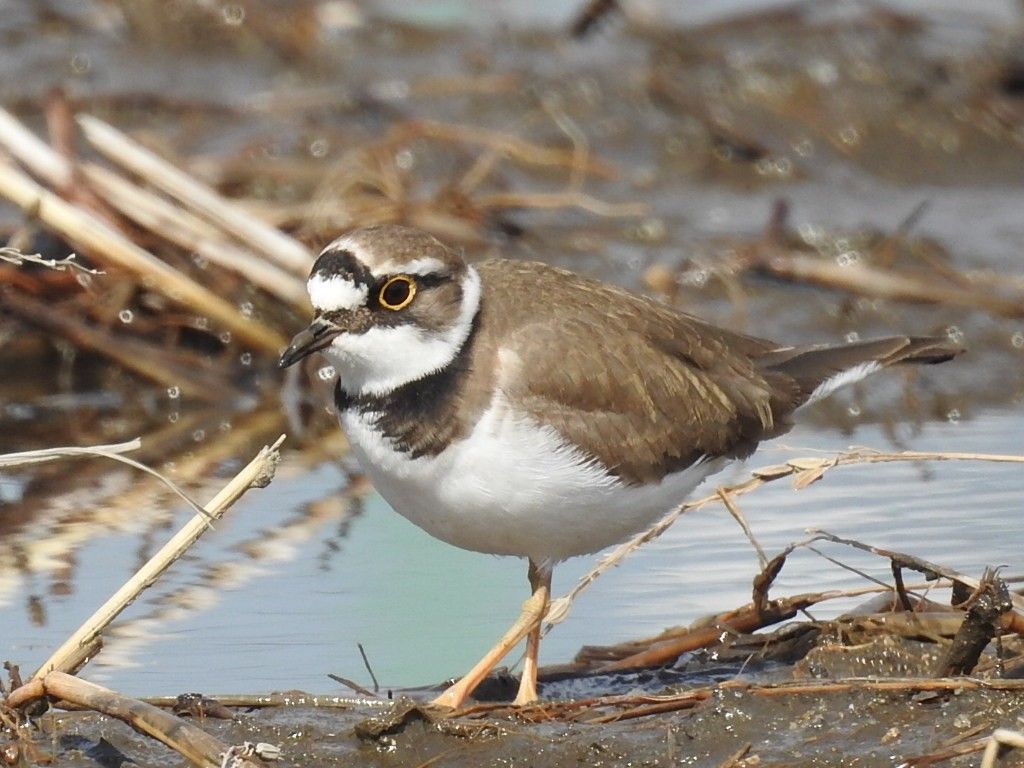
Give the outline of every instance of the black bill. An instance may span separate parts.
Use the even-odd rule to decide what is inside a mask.
[[[281,355],[279,359],[279,367],[285,368],[290,366],[311,354],[328,346],[335,337],[345,330],[321,318],[315,318],[308,327],[295,335],[288,347]]]

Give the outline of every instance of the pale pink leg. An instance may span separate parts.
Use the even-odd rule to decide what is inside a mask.
[[[520,684],[514,705],[520,706],[531,703],[537,700],[537,685],[538,655],[542,620],[547,611],[550,595],[552,568],[537,569],[531,561],[529,572],[529,578],[533,594],[543,593],[545,597],[544,609],[537,621],[528,634],[526,652]]]
[[[502,659],[525,637],[529,635],[526,664],[516,704],[526,703],[519,700],[525,695],[529,695],[529,701],[536,700],[536,664],[540,625],[549,605],[551,573],[550,567],[541,574],[531,561],[529,572],[532,594],[523,604],[520,616],[498,642],[468,673],[433,700],[431,704],[453,708],[461,707],[474,690]]]

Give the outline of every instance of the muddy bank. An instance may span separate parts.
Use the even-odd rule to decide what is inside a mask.
[[[673,766],[787,766],[977,765],[984,738],[993,730],[1024,717],[1024,684],[1016,680],[985,682],[904,677],[911,672],[927,673],[939,655],[935,645],[888,636],[851,646],[822,639],[797,666],[779,665],[768,671],[746,670],[740,679],[711,688],[679,686],[654,694],[636,695],[630,707],[617,708],[611,716],[593,699],[559,711],[557,703],[528,708],[521,714],[482,711],[451,719],[409,709],[409,703],[344,706],[323,696],[324,707],[290,706],[232,710],[234,720],[207,718],[195,722],[224,743],[267,742],[282,748],[281,765],[414,767],[428,765],[459,766],[503,765],[516,766]],[[34,744],[66,767],[170,764],[177,756],[118,722],[92,713],[54,713],[43,717]],[[638,715],[639,710],[666,706],[690,692],[701,697],[670,712]],[[1009,753],[999,765],[1024,765],[1024,753]],[[292,691],[292,699],[301,703],[303,695]]]

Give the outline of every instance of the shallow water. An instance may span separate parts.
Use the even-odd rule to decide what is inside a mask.
[[[87,668],[86,677],[132,694],[173,694],[187,687],[206,691],[335,690],[327,672],[370,684],[356,645],[362,643],[380,682],[385,688],[426,684],[455,673],[488,647],[514,615],[526,593],[525,566],[518,559],[490,557],[446,547],[405,521],[374,494],[339,537],[337,517],[301,521],[303,507],[344,485],[343,473],[330,464],[248,495],[236,509],[119,622],[103,653]],[[912,554],[977,576],[986,565],[1007,565],[1009,574],[1024,572],[1019,523],[1024,495],[1024,475],[1019,466],[949,461],[929,464],[889,464],[835,469],[810,488],[794,493],[787,480],[774,482],[739,501],[755,535],[770,556],[812,527]],[[543,662],[567,661],[583,644],[608,644],[650,634],[748,601],[757,563],[752,548],[723,508],[689,513],[663,536],[605,575],[576,602],[570,615],[542,644]],[[42,572],[26,580],[7,573],[0,587],[6,654],[28,667],[40,662],[87,613],[129,576],[138,561],[139,532],[93,537],[76,554],[72,593],[53,596],[54,573]],[[996,410],[958,424],[930,424],[910,442],[912,450],[1019,453],[1024,415]],[[886,447],[887,438],[870,425],[846,439],[828,431],[802,427],[763,449],[747,465],[755,467],[852,445]],[[808,552],[793,554],[775,585],[775,595],[867,585],[864,581]],[[821,545],[826,552],[885,580],[889,563],[841,547]],[[554,593],[561,594],[594,563],[594,558],[578,558],[557,568]],[[258,559],[239,554],[240,544],[261,540],[269,530],[279,541]],[[35,597],[46,605],[43,624],[32,623],[25,599]],[[857,603],[847,599],[811,613],[828,617]],[[224,572],[211,578],[210,563],[221,563]],[[175,526],[191,514],[181,508],[174,517]]]
[[[155,89],[178,98],[247,105],[257,93],[277,95],[344,70],[348,86],[371,87],[428,72],[451,72],[489,46],[489,68],[516,67],[536,91],[550,90],[593,136],[595,150],[629,171],[597,190],[613,201],[642,198],[653,206],[650,219],[609,222],[574,213],[522,216],[533,239],[508,245],[516,254],[556,261],[635,288],[649,264],[719,266],[735,248],[728,240],[760,232],[773,199],[783,195],[791,204],[791,227],[808,241],[836,237],[835,248],[856,251],[859,230],[890,232],[924,199],[932,205],[913,233],[934,240],[957,269],[983,268],[1019,278],[1024,241],[1024,170],[1020,142],[990,143],[967,127],[955,152],[918,147],[887,137],[849,156],[835,149],[829,124],[778,125],[757,107],[745,115],[783,147],[812,144],[797,177],[773,181],[743,170],[700,166],[687,117],[650,100],[637,85],[664,43],[608,32],[594,44],[555,47],[542,33],[520,36],[436,30],[414,46],[397,30],[345,40],[344,56],[322,64],[328,74],[286,70],[270,59],[207,51],[186,63],[195,77],[171,77],[179,52],[112,45],[107,31],[50,32],[45,45],[15,44],[7,27],[0,65],[15,75],[0,85],[5,101],[32,102],[58,73],[87,57],[88,71],[73,72],[72,87],[97,98]],[[328,672],[370,684],[356,644],[361,643],[382,686],[425,685],[462,672],[509,624],[526,592],[525,564],[451,549],[411,526],[372,494],[356,509],[337,503],[347,482],[339,462],[290,451],[273,485],[251,493],[117,623],[83,676],[133,694],[296,689],[337,692]],[[965,309],[855,299],[822,290],[744,278],[742,300],[730,303],[714,279],[683,287],[680,306],[741,330],[792,341],[822,341],[899,332],[954,333],[971,350],[968,356],[913,378],[888,373],[810,411],[791,433],[762,448],[748,468],[854,444],[882,448],[1024,454],[1024,323]],[[0,478],[0,654],[31,670],[191,514],[185,507],[144,494],[109,506],[103,488],[118,496],[135,479],[120,469],[76,478],[74,494],[56,477],[49,497],[19,473]],[[985,565],[1006,564],[1008,573],[1024,573],[1024,471],[1019,465],[951,462],[841,468],[799,493],[780,480],[738,501],[758,539],[770,555],[814,526],[928,559],[978,576]],[[580,646],[631,639],[746,603],[757,564],[752,548],[722,508],[695,512],[597,582],[542,644],[542,662],[568,661]],[[196,418],[197,451],[229,424],[238,433],[253,415],[209,414],[157,392],[88,390],[80,400],[57,401],[51,362],[3,380],[2,449],[76,441],[85,432],[75,419],[112,421],[137,408],[155,423]],[[379,130],[380,114],[335,117],[327,108],[297,121],[291,113],[246,113],[245,120],[201,113],[187,129],[167,114],[125,111],[124,126],[169,131],[184,155],[233,151],[254,142],[266,163],[305,156],[310,142],[326,136],[336,147]],[[773,589],[775,595],[864,585],[863,579],[806,551],[792,556]],[[420,100],[404,106],[416,115],[503,126],[518,120],[518,100]],[[201,499],[259,443],[282,431],[275,412],[225,459],[211,465]],[[723,44],[756,81],[761,47],[741,30]],[[822,549],[885,580],[889,564],[836,546]],[[992,2],[968,25],[983,38],[987,25],[1017,18],[1006,4]],[[579,557],[556,570],[554,593],[561,594],[597,560]],[[795,43],[793,58],[831,62],[813,43]],[[943,28],[964,26],[962,15],[947,9]],[[825,617],[851,605],[847,601],[812,612]],[[935,124],[945,128],[948,115],[936,109]],[[742,478],[740,467],[714,480]]]

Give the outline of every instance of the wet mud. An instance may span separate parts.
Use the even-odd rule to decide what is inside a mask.
[[[772,665],[768,670],[746,669],[719,686],[674,685],[652,693],[633,694],[637,706],[670,702],[672,697],[698,690],[707,694],[688,708],[636,717],[628,707],[605,719],[595,698],[567,713],[556,708],[557,700],[517,713],[507,710],[476,712],[453,718],[415,706],[411,700],[345,705],[324,696],[321,708],[302,704],[316,697],[290,692],[294,705],[230,710],[234,719],[199,718],[195,723],[229,745],[266,742],[282,748],[282,766],[372,766],[410,768],[426,765],[461,766],[678,766],[792,766],[977,765],[985,735],[1024,716],[1024,687],[1003,678],[1006,689],[989,688],[977,680],[931,689],[928,682],[940,656],[935,644],[883,635],[855,645],[836,642],[825,633],[800,663]],[[52,713],[40,718],[35,748],[54,753],[58,764],[69,767],[174,764],[177,755],[119,722],[91,712]],[[1009,753],[999,765],[1024,765],[1024,755]]]

